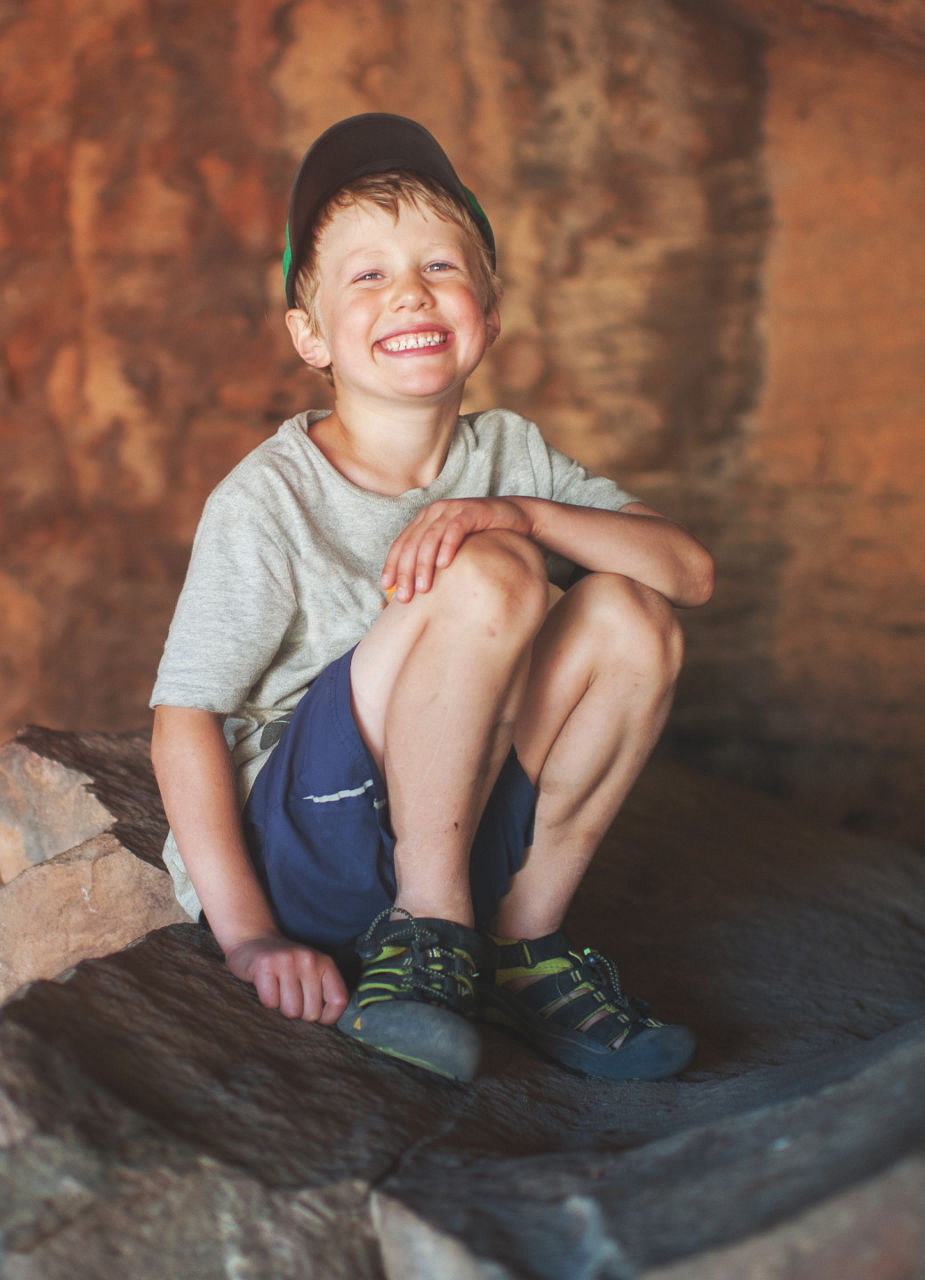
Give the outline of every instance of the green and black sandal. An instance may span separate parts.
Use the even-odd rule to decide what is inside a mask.
[[[481,1019],[514,1032],[553,1062],[582,1074],[616,1080],[659,1080],[679,1074],[690,1063],[697,1045],[692,1031],[685,1026],[665,1025],[652,1018],[645,1002],[624,997],[615,964],[594,950],[574,951],[565,933],[560,931],[535,940],[485,939],[483,971],[479,985]]]
[[[477,1013],[476,991],[477,963],[483,939],[474,931],[449,920],[413,917],[404,911],[398,919],[391,918],[397,911],[383,911],[359,940],[356,948],[363,964],[358,986],[337,1024],[340,1031],[381,1052],[452,1079],[469,1082],[476,1075],[481,1049],[480,1035],[471,1020]]]

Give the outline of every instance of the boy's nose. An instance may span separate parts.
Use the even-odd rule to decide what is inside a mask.
[[[417,309],[429,305],[432,299],[432,295],[425,281],[417,271],[408,271],[395,279],[392,295],[392,305],[395,310],[404,307],[411,309]]]

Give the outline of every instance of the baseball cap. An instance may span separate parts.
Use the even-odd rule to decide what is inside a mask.
[[[431,133],[420,124],[406,117],[385,113],[366,113],[347,118],[333,125],[320,136],[306,153],[296,174],[290,200],[283,265],[287,303],[295,308],[295,282],[310,245],[313,226],[320,210],[341,188],[360,177],[396,170],[409,171],[435,180],[469,209],[489,251],[493,269],[496,261],[494,236],[489,222],[473,193],[461,183],[446,154]]]

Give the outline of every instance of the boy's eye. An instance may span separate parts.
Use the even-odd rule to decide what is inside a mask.
[[[428,264],[426,270],[433,272],[449,271],[455,269],[455,264],[444,261],[439,261]]]
[[[379,271],[374,269],[370,269],[359,274],[355,279],[359,281],[380,279],[383,274]]]

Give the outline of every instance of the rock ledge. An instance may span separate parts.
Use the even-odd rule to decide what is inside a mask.
[[[911,849],[828,832],[768,799],[662,763],[649,767],[582,889],[569,922],[573,934],[618,956],[627,988],[649,996],[663,1016],[690,1021],[702,1039],[694,1069],[673,1083],[611,1085],[561,1073],[500,1032],[487,1029],[484,1071],[471,1087],[456,1087],[372,1054],[329,1029],[285,1022],[229,974],[213,941],[193,924],[169,924],[116,954],[85,960],[58,981],[34,981],[0,1008],[0,1275],[71,1280],[78,1257],[81,1277],[317,1277],[339,1280],[726,1280],[759,1273],[780,1280],[912,1280],[925,1253],[925,1108],[925,858]],[[98,752],[80,765],[119,822],[127,821],[105,779],[105,759],[119,760],[127,795],[151,785],[146,756],[134,739],[75,740],[44,738],[41,750]],[[112,833],[95,838],[126,851]]]

